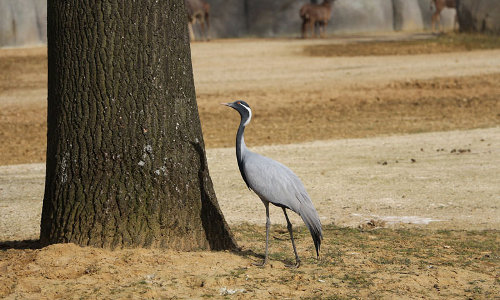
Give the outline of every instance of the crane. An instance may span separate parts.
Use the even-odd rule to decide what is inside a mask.
[[[244,181],[249,189],[255,192],[264,204],[266,211],[266,237],[265,256],[264,261],[259,265],[264,266],[268,261],[269,230],[271,224],[269,214],[269,203],[282,208],[284,214],[287,222],[287,226],[296,260],[295,267],[300,267],[300,259],[297,252],[293,236],[292,225],[287,214],[287,209],[292,210],[300,216],[309,230],[311,234],[315,247],[317,258],[319,258],[319,254],[322,237],[322,226],[317,212],[308,194],[299,178],[286,166],[272,159],[250,151],[246,146],[244,140],[244,131],[246,126],[250,123],[252,116],[252,111],[249,105],[244,101],[238,100],[231,103],[221,103],[232,108],[239,112],[241,119],[236,138],[236,156],[239,169]]]

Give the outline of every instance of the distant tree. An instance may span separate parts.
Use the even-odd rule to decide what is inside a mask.
[[[102,1],[54,0],[48,2],[48,122],[47,168],[40,237],[43,244],[66,242],[103,247],[145,246],[166,247],[185,250],[200,249],[233,249],[236,244],[219,208],[208,171],[194,88],[184,0],[161,1],[151,0],[106,0]]]

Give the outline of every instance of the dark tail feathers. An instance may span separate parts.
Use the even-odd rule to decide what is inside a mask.
[[[318,215],[314,207],[310,207],[302,212],[301,216],[306,226],[310,232],[315,246],[317,257],[319,257],[319,253],[321,244],[322,236],[322,226]]]

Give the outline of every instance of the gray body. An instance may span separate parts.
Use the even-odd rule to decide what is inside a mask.
[[[299,178],[286,166],[276,161],[256,153],[250,151],[246,146],[243,135],[245,127],[251,121],[251,108],[243,101],[236,101],[232,103],[224,104],[237,110],[241,114],[241,119],[236,138],[236,152],[239,169],[243,178],[249,189],[253,190],[260,198],[266,207],[266,256],[263,264],[267,263],[268,249],[269,229],[270,225],[269,212],[269,202],[282,208],[286,218],[296,258],[296,266],[300,265],[300,260],[297,254],[293,238],[292,226],[287,216],[286,209],[289,209],[300,215],[305,224],[309,230],[313,239],[317,256],[319,256],[320,247],[322,236],[321,222],[308,194]]]

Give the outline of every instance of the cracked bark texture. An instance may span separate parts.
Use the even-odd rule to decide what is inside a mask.
[[[219,208],[208,171],[195,95],[189,44],[183,0],[160,1],[156,0],[129,1],[115,0],[98,1],[54,0],[48,2],[48,111],[47,168],[41,227],[41,243],[46,244],[65,242],[111,248],[122,247],[164,247],[183,250],[210,249],[215,250],[235,248],[236,244]]]

